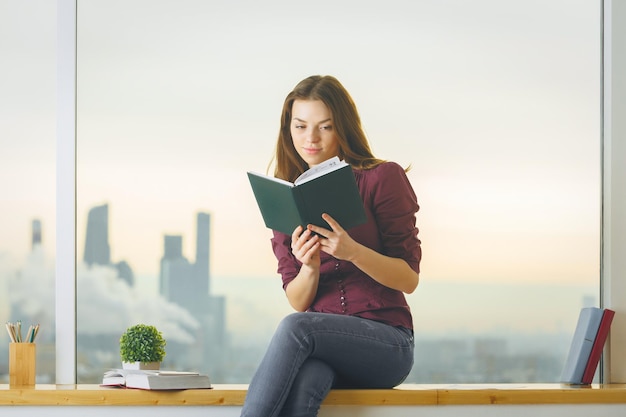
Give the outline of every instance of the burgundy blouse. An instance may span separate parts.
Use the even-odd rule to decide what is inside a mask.
[[[352,228],[348,232],[354,240],[384,255],[404,259],[412,269],[419,273],[421,250],[415,219],[415,215],[419,208],[414,191],[402,167],[395,162],[386,162],[372,169],[366,170],[354,170],[355,178],[363,200],[368,220],[365,224]],[[413,328],[412,317],[403,292],[395,290],[378,283],[350,262],[337,259],[321,251],[321,263],[319,284],[316,296],[308,311],[353,315],[382,322],[394,326],[402,326],[409,329]],[[272,246],[278,261],[278,273],[282,275],[283,288],[296,277],[302,264],[291,253],[291,236],[274,231]]]

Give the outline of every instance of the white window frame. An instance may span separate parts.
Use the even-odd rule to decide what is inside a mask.
[[[602,120],[601,124],[602,168],[601,259],[600,263],[601,289],[601,305],[616,311],[610,338],[603,363],[602,383],[626,383],[626,358],[618,353],[626,351],[626,236],[626,163],[626,118],[616,115],[626,115],[626,1],[602,0],[603,18],[602,31]],[[57,63],[57,187],[56,290],[56,384],[76,384],[76,127],[76,20],[77,0],[58,0],[57,19],[58,26]]]
[[[626,114],[626,63],[626,2],[617,0],[605,0],[601,3],[603,8],[602,73],[602,202],[601,225],[601,306],[613,309],[616,313],[611,327],[610,340],[605,351],[603,366],[603,382],[618,383],[626,383],[626,359],[622,353],[626,350],[626,328],[624,315],[626,311],[626,204],[626,159]]]
[[[76,384],[76,379],[76,249],[76,79],[76,20],[77,0],[58,0],[57,5],[57,145],[56,167],[57,174],[56,189],[56,245],[55,306],[56,384]]]

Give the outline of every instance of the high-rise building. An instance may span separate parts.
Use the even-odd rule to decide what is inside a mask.
[[[197,214],[196,254],[194,268],[194,285],[199,294],[210,294],[210,277],[209,273],[210,253],[210,214],[201,212]]]
[[[103,265],[108,265],[111,263],[110,256],[110,247],[108,237],[108,204],[94,207],[88,212],[87,227],[84,251],[84,262],[90,266],[94,264]]]
[[[104,205],[93,207],[88,214],[84,253],[84,261],[88,266],[97,265],[112,266],[117,269],[118,277],[122,279],[132,286],[134,283],[134,274],[129,264],[125,261],[121,261],[115,264],[111,263],[108,224],[108,203]]]
[[[183,306],[189,305],[191,300],[186,296],[193,295],[193,288],[191,288],[191,281],[193,277],[193,270],[192,266],[182,253],[182,236],[178,235],[166,235],[164,238],[164,254],[161,260],[160,267],[160,277],[159,279],[160,293],[168,300]]]
[[[31,249],[34,249],[38,244],[39,246],[42,242],[42,225],[40,220],[36,219],[32,221],[32,244]]]
[[[163,259],[174,259],[182,257],[182,236],[178,235],[166,235],[164,238],[164,254]]]

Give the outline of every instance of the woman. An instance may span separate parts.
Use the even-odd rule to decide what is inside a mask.
[[[291,181],[307,169],[337,155],[352,166],[368,218],[367,223],[346,231],[328,214],[322,216],[332,229],[314,226],[298,227],[289,235],[274,231],[272,242],[287,299],[296,312],[282,320],[252,381],[243,407],[242,416],[316,416],[322,402],[332,387],[388,388],[401,384],[412,368],[414,347],[412,318],[404,293],[412,293],[418,285],[421,250],[414,216],[420,207],[404,170],[397,163],[384,161],[374,157],[362,128],[359,115],[351,97],[338,80],[330,76],[312,76],[301,81],[285,99],[275,158],[275,176]]]

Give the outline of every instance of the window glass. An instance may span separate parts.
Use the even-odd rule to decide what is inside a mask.
[[[133,0],[82,0],[78,8],[78,108],[77,233],[79,382],[99,382],[104,369],[120,366],[118,339],[126,328],[137,323],[155,324],[167,340],[164,368],[205,370],[216,383],[248,383],[280,318],[291,311],[282,290],[270,242],[245,174],[248,170],[264,172],[272,156],[283,98],[299,80],[313,74],[335,75],[353,95],[376,155],[406,165],[421,206],[417,219],[424,252],[420,287],[408,297],[415,318],[416,365],[406,382],[558,382],[581,306],[598,304],[600,158],[599,95],[600,8],[598,2],[540,1],[520,2],[478,1],[320,1],[313,7],[285,1],[260,2]]]
[[[17,2],[0,0],[0,95],[0,205],[2,214],[0,218],[0,321],[4,323],[21,324],[21,339],[26,340],[30,326],[40,325],[36,340],[36,383],[53,383],[55,379],[55,352],[54,348],[55,312],[54,264],[55,258],[55,169],[55,135],[56,131],[55,112],[55,70],[56,4],[48,1]],[[9,335],[5,329],[0,334],[0,383],[8,383]]]

